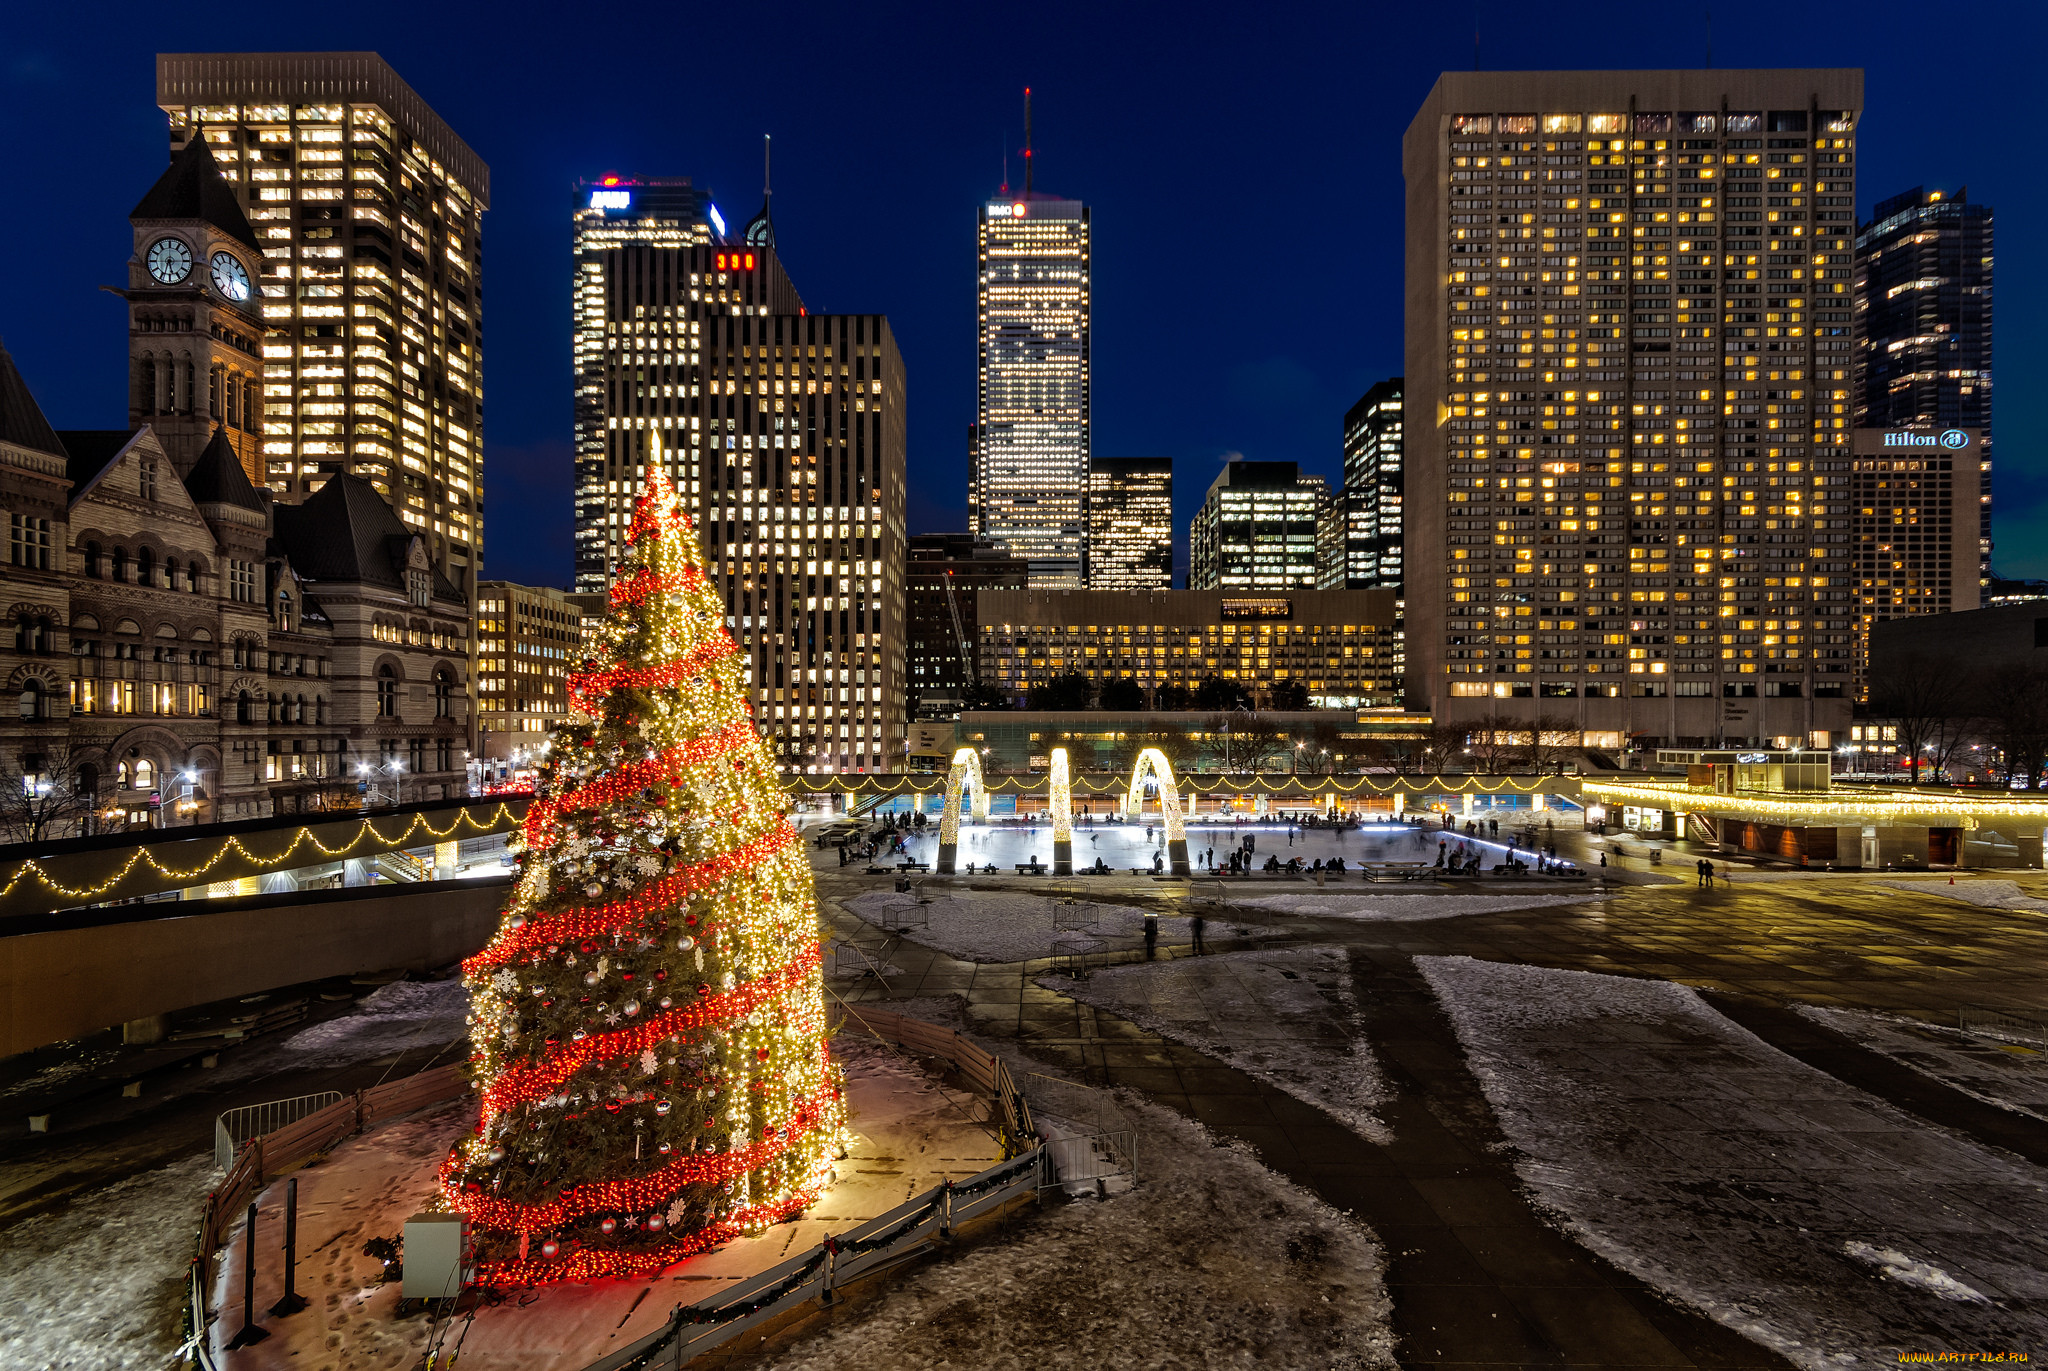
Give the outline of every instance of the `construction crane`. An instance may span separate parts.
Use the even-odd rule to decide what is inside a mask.
[[[966,683],[970,685],[978,684],[978,664],[970,651],[968,639],[965,633],[955,593],[953,573],[949,568],[945,574],[945,587],[947,600]]]

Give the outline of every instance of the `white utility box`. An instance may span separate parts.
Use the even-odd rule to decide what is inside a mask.
[[[454,1298],[475,1278],[469,1221],[463,1214],[424,1213],[409,1217],[404,1224],[402,1262],[402,1298],[436,1300]]]

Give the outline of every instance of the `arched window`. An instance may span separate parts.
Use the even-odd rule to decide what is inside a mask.
[[[118,764],[117,775],[117,787],[121,789],[130,788],[130,782],[131,778],[129,765],[125,760]]]
[[[127,554],[125,548],[116,545],[112,553],[112,579],[118,582],[127,582]]]
[[[155,770],[152,763],[146,758],[137,760],[135,767],[135,788],[139,790],[151,789],[155,781]]]
[[[136,407],[139,413],[149,415],[157,412],[156,388],[157,384],[155,359],[145,357],[140,360],[137,370]]]
[[[85,545],[85,572],[89,578],[100,579],[103,574],[101,545],[96,541],[88,541]]]
[[[175,590],[179,588],[179,563],[175,557],[166,557],[163,568],[163,584],[165,588]]]
[[[325,725],[327,721],[326,716],[326,702],[324,697],[316,697],[315,704],[315,725]]]
[[[451,714],[451,704],[454,692],[454,683],[451,675],[445,667],[436,671],[434,683],[435,718],[448,718]]]
[[[79,793],[83,796],[93,798],[97,797],[99,786],[99,772],[97,766],[90,764],[82,764],[77,771],[77,785]]]
[[[281,632],[291,632],[294,626],[293,603],[288,592],[280,590],[277,597],[276,616]]]
[[[249,724],[253,722],[253,702],[249,690],[238,691],[236,703],[236,722],[240,724]]]
[[[19,717],[24,720],[37,720],[45,717],[45,697],[40,683],[32,680],[27,682],[18,698]]]
[[[389,665],[378,667],[376,684],[377,696],[377,717],[397,718],[397,694],[395,673]]]
[[[149,586],[155,584],[155,558],[153,550],[146,547],[139,550],[137,556],[137,581],[139,585]]]

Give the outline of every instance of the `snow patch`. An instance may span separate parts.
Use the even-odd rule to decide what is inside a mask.
[[[1868,1012],[1798,1005],[1796,1011],[1870,1050],[1875,1051],[1993,1106],[2048,1120],[2048,1055],[2036,1049],[1993,1041],[1953,1029],[1901,1017]]]
[[[2027,896],[2013,880],[1972,880],[1953,883],[1940,879],[1882,880],[1876,884],[1919,894],[1939,896],[1986,908],[2048,913],[2048,900]]]
[[[85,1196],[60,1212],[34,1217],[5,1230],[0,1240],[0,1367],[10,1371],[102,1371],[106,1368],[168,1368],[176,1362],[178,1313],[205,1191],[218,1174],[209,1153],[129,1178]]]
[[[1902,1352],[2035,1347],[2048,1319],[2048,1172],[1926,1124],[1777,1051],[1714,1011],[1691,990],[1668,983],[1448,957],[1420,957],[1533,1193],[1560,1226],[1643,1281],[1810,1368],[1866,1361],[1896,1366]],[[1905,1254],[1985,1297],[1986,1304],[1938,1296],[1926,1283],[1876,1286],[1846,1244]]]
[[[1875,1247],[1860,1241],[1849,1241],[1843,1249],[1853,1257],[1878,1267],[1887,1278],[1923,1289],[1944,1300],[1985,1304],[1990,1302],[1981,1293],[1958,1281],[1939,1268],[1913,1259],[1893,1249]]]
[[[348,1013],[304,1030],[282,1043],[280,1051],[295,1069],[338,1066],[411,1050],[447,1044],[465,1035],[470,996],[460,980],[433,982],[393,981],[366,996]]]
[[[1235,904],[1248,909],[1366,921],[1404,922],[1513,911],[1579,902],[1604,897],[1563,891],[1553,895],[1505,896],[1463,895],[1361,895],[1295,894],[1236,900]]]
[[[1385,1144],[1392,1139],[1374,1112],[1385,1098],[1385,1085],[1369,1043],[1359,1028],[1349,958],[1336,946],[1310,946],[1123,965],[1078,981],[1056,976],[1039,977],[1038,984],[1124,1017],[1145,1028],[1211,1055],[1326,1112],[1371,1141]]]

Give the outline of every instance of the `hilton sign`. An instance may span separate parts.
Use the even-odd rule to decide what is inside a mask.
[[[1866,428],[1855,431],[1855,450],[1858,455],[1879,456],[1907,450],[1931,453],[1966,453],[1981,444],[1982,438],[1980,431],[1960,428],[1936,429],[1891,429]]]

